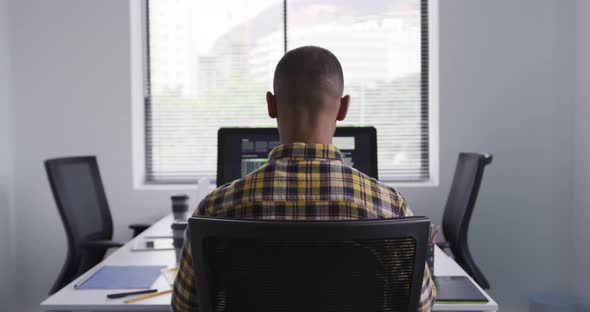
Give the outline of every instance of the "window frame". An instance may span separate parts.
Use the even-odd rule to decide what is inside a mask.
[[[150,101],[149,81],[150,77],[149,56],[149,19],[148,12],[149,0],[130,1],[130,52],[132,120],[132,160],[133,184],[135,189],[193,189],[198,183],[154,181],[150,176],[148,164],[148,151],[150,144],[146,126],[150,122],[148,116]],[[422,34],[421,43],[421,49],[427,49],[427,63],[422,56],[421,73],[427,84],[425,89],[421,86],[422,101],[423,109],[427,109],[427,120],[428,134],[429,178],[422,181],[382,181],[388,184],[398,187],[436,187],[439,183],[439,37],[438,28],[439,0],[421,0],[421,10],[426,10],[427,20],[421,19]],[[286,0],[284,0],[284,22],[286,27],[287,19]],[[287,47],[287,42],[286,28],[284,28],[285,34],[285,50]],[[215,176],[211,176],[210,182],[215,183]]]

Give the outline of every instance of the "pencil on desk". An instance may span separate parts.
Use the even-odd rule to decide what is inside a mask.
[[[85,273],[86,274],[79,282],[74,285],[75,290],[76,289],[78,288],[92,277],[96,273],[101,269],[103,268],[98,266],[94,268],[93,268]]]
[[[436,240],[440,230],[440,225],[438,225],[432,234],[430,240],[430,244],[435,244],[436,242]]]
[[[171,288],[170,290],[163,291],[145,295],[141,296],[131,299],[124,301],[126,303],[132,303],[146,299],[154,297],[165,294],[171,293],[172,292]]]

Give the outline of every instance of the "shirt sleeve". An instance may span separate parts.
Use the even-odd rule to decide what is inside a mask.
[[[182,250],[178,273],[174,283],[172,295],[172,310],[174,311],[181,312],[198,311],[197,306],[196,290],[194,284],[194,271],[192,265],[192,255],[190,243],[186,241],[188,237],[184,238],[186,243]]]
[[[198,302],[194,280],[195,273],[194,273],[192,253],[190,240],[190,236],[186,230],[185,237],[180,259],[178,272],[174,283],[171,303],[173,311],[180,312],[191,312],[198,311]],[[207,196],[195,211],[194,215],[206,215]]]
[[[428,312],[432,311],[436,296],[436,288],[433,280],[432,275],[427,264],[425,264],[424,276],[423,280],[418,312]],[[399,197],[398,205],[404,216],[409,217],[414,215],[406,201],[404,197],[398,191],[398,199]]]
[[[431,312],[435,301],[436,293],[436,288],[432,278],[432,275],[427,265],[425,265],[424,276],[421,293],[420,300],[418,308],[418,312]]]

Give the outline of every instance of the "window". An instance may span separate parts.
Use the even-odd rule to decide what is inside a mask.
[[[350,113],[341,126],[376,126],[378,138],[379,177],[385,181],[422,182],[431,178],[431,148],[429,133],[429,75],[428,0],[377,0],[355,1],[325,0],[227,0],[205,1],[181,0],[147,0],[145,7],[145,114],[145,141],[146,181],[152,183],[193,183],[204,177],[214,177],[216,172],[217,132],[220,127],[236,126],[253,127],[276,126],[275,121],[267,117],[265,92],[272,89],[273,69],[286,50],[305,45],[317,45],[331,50],[339,59],[343,67],[345,80],[345,93],[351,95]]]

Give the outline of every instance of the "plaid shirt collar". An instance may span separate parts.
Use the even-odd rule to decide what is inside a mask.
[[[269,161],[271,161],[283,158],[307,160],[313,160],[322,159],[344,161],[341,152],[333,144],[317,144],[295,143],[285,144],[276,147],[268,154]]]

